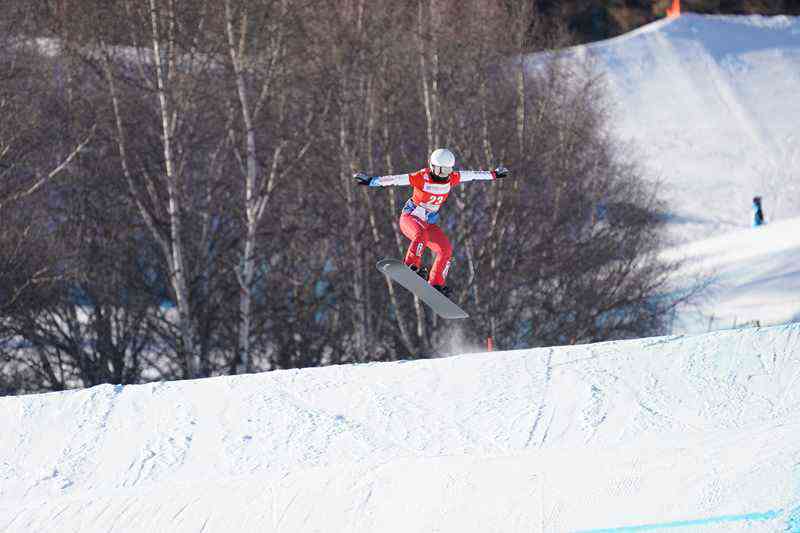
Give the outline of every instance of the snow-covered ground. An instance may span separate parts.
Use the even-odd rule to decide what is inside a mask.
[[[705,297],[694,306],[682,308],[678,314],[674,330],[681,333],[696,333],[751,324],[769,325],[800,321],[800,217],[775,222],[756,228],[742,228],[714,237],[699,240],[667,250],[663,255],[665,259],[686,261],[678,274],[679,284],[686,285],[705,280],[710,283]]]
[[[574,49],[578,55],[591,58],[606,78],[615,115],[616,134],[633,143],[637,152],[645,158],[651,177],[663,180],[663,191],[674,216],[677,236],[691,240],[748,226],[752,217],[750,207],[753,196],[763,196],[766,215],[772,221],[800,216],[800,26],[800,17],[718,17],[687,14],[675,19],[664,19],[617,38]]]
[[[762,325],[778,324],[800,319],[800,235],[800,17],[704,16],[689,13],[675,19],[665,19],[611,40],[570,49],[575,56],[590,59],[605,77],[614,113],[614,132],[644,160],[649,178],[659,181],[671,214],[670,233],[677,245],[664,256],[689,260],[679,280],[689,281],[711,277],[715,282],[711,296],[696,307],[681,309],[673,333],[702,332],[756,321]],[[751,230],[751,203],[753,196],[762,196],[769,226]]]
[[[800,532],[800,323],[758,328],[730,329],[736,322],[782,323],[800,317],[800,216],[797,129],[800,117],[800,21],[790,18],[688,16],[658,22],[616,39],[575,49],[579,55],[592,55],[607,73],[613,100],[618,102],[617,132],[649,157],[651,176],[661,179],[674,214],[672,230],[679,241],[664,257],[687,260],[677,280],[714,278],[716,291],[700,310],[685,310],[679,330],[695,333],[723,327],[716,332],[579,346],[476,354],[430,360],[333,367],[125,387],[109,385],[65,393],[0,398],[0,532],[59,531],[318,531],[323,532],[428,531],[733,531]],[[769,225],[750,229],[750,198],[763,195]]]
[[[683,523],[709,530],[785,531],[793,521],[800,522],[800,324],[773,327],[557,348],[476,354],[430,360],[344,366],[124,387],[107,385],[79,391],[0,399],[0,531],[337,531],[348,532],[399,531],[587,531],[628,526],[676,527]]]

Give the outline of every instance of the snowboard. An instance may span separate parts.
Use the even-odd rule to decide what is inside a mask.
[[[401,261],[394,259],[383,259],[376,264],[377,269],[385,275],[405,288],[418,297],[438,315],[446,319],[456,319],[467,318],[469,315],[407,266]]]

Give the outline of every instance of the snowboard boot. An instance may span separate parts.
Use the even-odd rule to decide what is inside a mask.
[[[452,289],[449,286],[445,285],[432,285],[432,287],[441,293],[446,297],[449,299],[452,293]]]
[[[427,281],[428,277],[428,272],[427,268],[423,265],[419,267],[415,265],[409,265],[409,268],[416,273],[425,280]]]

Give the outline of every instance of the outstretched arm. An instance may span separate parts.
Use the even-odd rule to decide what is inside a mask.
[[[490,180],[504,178],[508,176],[510,172],[505,166],[498,166],[495,170],[489,171],[459,171],[461,182],[476,180]]]
[[[362,172],[360,172],[353,175],[353,177],[359,185],[374,187],[377,187],[410,185],[410,175],[408,174],[381,176],[375,176],[371,177]]]

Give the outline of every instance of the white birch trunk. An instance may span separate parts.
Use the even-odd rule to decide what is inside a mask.
[[[198,376],[198,366],[195,351],[193,319],[186,275],[185,254],[182,234],[180,177],[176,171],[172,143],[174,111],[167,95],[168,87],[174,68],[173,57],[175,52],[172,43],[168,43],[169,47],[166,51],[162,50],[157,0],[150,0],[152,41],[157,77],[157,92],[163,139],[163,149],[165,161],[165,180],[167,185],[168,201],[167,209],[170,229],[170,243],[171,247],[169,256],[170,280],[175,294],[179,317],[179,327],[187,377],[192,378]],[[170,19],[168,31],[171,38],[174,30],[174,4],[169,0],[167,17]],[[167,65],[163,65],[165,57],[169,59]]]
[[[253,316],[254,282],[258,264],[256,250],[258,229],[273,191],[279,178],[279,164],[287,143],[284,139],[272,149],[272,162],[267,173],[259,164],[256,120],[273,88],[273,77],[280,68],[279,63],[284,58],[285,42],[285,29],[280,22],[286,17],[290,7],[286,0],[280,2],[280,10],[276,15],[277,22],[272,25],[269,36],[267,77],[262,81],[258,96],[254,103],[245,83],[245,67],[246,47],[251,38],[247,31],[251,26],[247,10],[247,2],[242,3],[244,11],[241,16],[238,39],[235,29],[235,13],[230,0],[224,0],[225,26],[229,56],[233,67],[240,109],[245,145],[244,167],[246,228],[237,279],[240,287],[240,311],[238,331],[238,356],[237,373],[254,371],[251,343]],[[310,140],[306,140],[298,150],[298,155],[304,153],[310,145]],[[276,98],[281,115],[286,98]]]
[[[250,344],[252,313],[252,288],[256,265],[255,249],[256,233],[261,211],[259,197],[257,189],[259,174],[258,162],[256,156],[256,138],[250,108],[250,103],[245,83],[242,65],[243,44],[246,40],[246,14],[243,15],[241,29],[242,33],[240,41],[242,45],[237,49],[237,42],[233,26],[233,12],[229,0],[224,0],[225,19],[229,53],[233,67],[244,128],[246,148],[245,203],[246,224],[244,244],[238,277],[240,288],[240,310],[238,340],[239,358],[237,372],[252,372],[252,359],[250,351]]]

